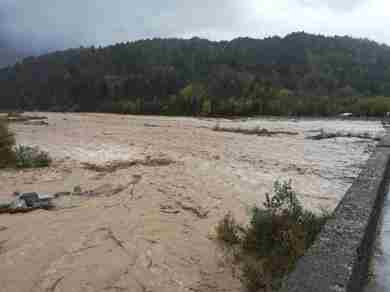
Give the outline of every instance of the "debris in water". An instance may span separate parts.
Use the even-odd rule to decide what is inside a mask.
[[[114,172],[121,169],[124,169],[139,165],[143,166],[152,167],[166,166],[175,163],[174,161],[168,158],[155,158],[147,157],[146,159],[142,160],[138,159],[129,161],[114,161],[101,165],[90,163],[82,163],[83,167],[90,170],[98,172]]]
[[[15,200],[10,203],[0,205],[0,213],[24,213],[39,209],[49,210],[55,207],[52,201],[53,197],[40,196],[36,193],[25,193],[18,196]]]
[[[269,137],[277,135],[289,135],[294,136],[299,134],[298,132],[286,131],[273,131],[263,128],[258,127],[250,129],[240,128],[230,128],[222,127],[218,125],[216,125],[213,129],[213,131],[222,132],[239,133],[247,135],[265,136]]]

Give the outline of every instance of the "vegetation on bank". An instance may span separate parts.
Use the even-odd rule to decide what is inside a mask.
[[[266,101],[262,100],[265,95],[256,95],[256,97],[232,97],[225,99],[212,98],[205,96],[198,96],[192,93],[187,97],[180,94],[171,96],[165,99],[162,99],[155,104],[145,103],[144,98],[120,98],[115,101],[108,101],[102,104],[96,111],[101,112],[124,114],[150,114],[196,116],[252,116],[263,115],[286,116],[334,116],[343,113],[350,113],[355,116],[364,117],[384,117],[390,110],[390,97],[379,96],[341,97],[320,97],[312,96],[308,97],[298,96],[284,96],[276,92],[268,96]],[[60,108],[64,111],[74,111],[74,109]],[[49,108],[49,110],[57,111],[59,107]],[[77,111],[81,110],[77,105]]]
[[[13,147],[15,143],[15,141],[13,133],[9,130],[7,122],[5,121],[0,120],[0,168],[4,168],[15,164],[16,159],[15,154],[13,150]]]
[[[36,168],[47,167],[51,165],[52,160],[48,153],[39,149],[39,147],[34,147],[22,145],[17,145],[14,149],[16,160],[15,166],[18,168]]]
[[[263,289],[267,291],[278,288],[283,277],[293,269],[297,261],[312,244],[328,218],[328,214],[317,215],[303,208],[296,193],[292,188],[291,181],[283,182],[275,181],[274,186],[274,194],[270,198],[268,194],[263,208],[254,207],[252,211],[250,225],[243,227],[236,223],[233,216],[229,213],[220,221],[216,228],[217,238],[233,255],[236,262],[240,268],[240,277],[248,291],[253,292]]]
[[[74,49],[28,58],[12,67],[0,69],[0,109],[30,109],[57,111],[95,111],[131,114],[204,115],[321,115],[325,116],[345,112],[366,116],[378,116],[390,111],[390,47],[366,40],[347,37],[327,37],[298,32],[290,34],[283,38],[275,37],[260,39],[240,38],[230,41],[214,42],[197,38],[187,40],[177,39],[156,39],[116,44],[112,46]]]
[[[15,141],[13,133],[9,130],[8,125],[6,121],[0,120],[0,169],[9,167],[14,168],[35,168],[46,167],[50,165],[52,161],[50,155],[46,152],[41,150],[37,147],[33,147],[22,145],[15,145]]]

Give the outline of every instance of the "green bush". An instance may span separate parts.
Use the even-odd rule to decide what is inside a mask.
[[[47,152],[42,151],[37,147],[33,147],[21,145],[15,146],[15,141],[13,133],[9,130],[7,120],[0,120],[0,168],[12,167],[23,168],[33,168],[46,167],[51,164],[52,160]]]
[[[15,164],[17,168],[35,168],[46,167],[50,165],[52,161],[52,160],[47,152],[43,151],[42,151],[37,147],[33,147],[21,145],[18,145],[15,149],[14,151],[16,160],[16,164]]]
[[[297,261],[312,244],[329,216],[328,214],[317,215],[304,209],[299,200],[297,194],[292,188],[291,181],[283,182],[276,181],[274,184],[274,194],[271,198],[267,193],[264,208],[253,207],[250,224],[245,228],[239,227],[229,213],[221,221],[216,229],[218,239],[229,245],[239,243],[241,248],[238,256],[241,260],[242,281],[248,291],[257,291],[261,288],[272,286],[277,288],[284,275],[293,269]],[[242,236],[237,236],[241,230]]]
[[[271,284],[265,273],[264,268],[264,261],[258,261],[254,259],[248,257],[242,262],[241,274],[241,278],[245,285],[246,291],[260,291],[260,289],[265,289],[261,291],[265,291],[267,292],[271,289],[266,290],[265,288],[271,286]]]
[[[229,245],[234,245],[240,243],[239,231],[240,229],[234,218],[230,212],[229,213],[225,215],[223,219],[219,222],[216,228],[217,238],[221,241]]]
[[[8,128],[8,123],[4,120],[0,120],[0,168],[8,167],[8,166],[12,165],[15,161],[15,155],[13,151],[13,147],[15,143],[14,135],[13,134]]]

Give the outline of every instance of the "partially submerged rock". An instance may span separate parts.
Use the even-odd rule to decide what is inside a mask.
[[[29,207],[33,207],[34,205],[35,204],[39,202],[39,195],[37,193],[33,192],[31,193],[25,193],[21,195],[19,195],[18,199],[25,202],[26,206]]]
[[[141,178],[135,175],[134,181],[125,185],[119,185],[105,184],[93,189],[84,191],[80,186],[75,186],[72,192],[60,192],[56,193],[51,196],[42,196],[35,192],[25,193],[14,192],[15,199],[11,203],[0,204],[0,214],[5,213],[24,213],[39,209],[49,210],[54,208],[61,209],[63,204],[62,197],[67,197],[71,199],[73,197],[86,198],[97,197],[101,196],[108,197],[118,194],[132,185],[135,185]]]
[[[52,201],[52,197],[48,197],[40,196],[34,192],[32,193],[25,193],[18,196],[15,200],[10,203],[0,205],[0,213],[23,213],[28,212],[39,209],[43,209],[48,210],[54,208],[54,205]]]

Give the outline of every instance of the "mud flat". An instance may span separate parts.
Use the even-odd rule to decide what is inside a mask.
[[[35,114],[48,116],[48,125],[11,124],[18,143],[38,146],[49,152],[55,161],[51,168],[25,171],[0,170],[0,201],[11,200],[13,191],[49,194],[71,192],[76,187],[94,196],[69,196],[63,198],[62,207],[53,211],[38,210],[27,214],[0,215],[0,291],[240,291],[241,285],[213,238],[214,225],[230,210],[240,222],[246,222],[249,208],[255,204],[261,204],[276,179],[292,179],[294,188],[298,191],[305,206],[317,210],[321,208],[334,209],[375,147],[375,140],[348,137],[319,140],[305,139],[323,129],[329,131],[346,131],[381,136],[383,129],[380,122],[370,121],[259,119],[237,121],[209,119],[127,116],[103,114]],[[224,128],[251,128],[259,127],[276,132],[295,132],[299,135],[279,135],[266,136],[246,135],[234,132],[217,132],[212,129],[217,124]]]

